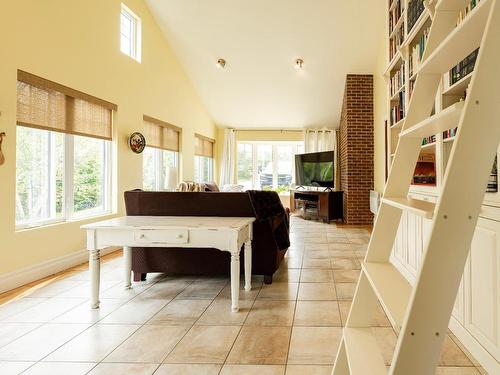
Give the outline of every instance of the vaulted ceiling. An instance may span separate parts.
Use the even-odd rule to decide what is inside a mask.
[[[375,73],[384,35],[385,4],[382,0],[174,0],[146,0],[166,38],[181,62],[217,125],[244,128],[276,127],[280,128],[336,126],[339,121],[345,78],[347,73]],[[216,62],[220,57],[228,61],[224,69],[218,68]],[[294,64],[298,57],[304,60],[303,69],[297,69]]]

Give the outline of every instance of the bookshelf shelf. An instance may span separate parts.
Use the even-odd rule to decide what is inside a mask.
[[[395,24],[389,36],[390,39],[394,38],[396,35],[401,26],[404,21],[405,16],[405,12],[403,12],[396,23]]]
[[[406,86],[406,84],[403,84],[394,94],[390,99],[392,102],[399,101],[399,94],[405,90]]]
[[[400,120],[393,125],[392,124],[391,129],[401,129],[404,122],[404,118]]]
[[[435,147],[437,143],[438,142],[430,142],[432,143],[428,143],[421,146],[422,149],[427,149],[433,147]]]
[[[398,51],[390,62],[386,69],[384,73],[385,76],[389,76],[391,72],[395,70],[395,68],[399,67],[403,61],[401,53]]]
[[[401,137],[426,137],[422,142],[420,155],[415,172],[411,190],[428,195],[438,195],[443,180],[448,160],[455,145],[454,141],[461,112],[465,103],[467,88],[471,84],[472,74],[469,64],[473,64],[471,57],[479,45],[492,1],[478,0],[465,12],[469,0],[400,0],[397,6],[401,6],[403,20],[398,19],[397,23],[400,30],[404,29],[405,34],[402,42],[397,48],[396,53],[389,63],[384,73],[388,79],[387,92],[387,163],[390,170],[398,142]],[[436,97],[431,121],[414,124],[411,128],[403,130],[404,118],[415,84],[420,74],[442,74],[442,81]],[[432,23],[435,12],[448,12],[451,17],[456,17],[456,26],[440,44],[428,46],[426,39],[431,27],[441,27]],[[394,88],[395,74],[404,74],[404,85],[395,92],[391,90],[391,81]],[[395,122],[393,109],[401,107],[402,120]],[[388,1],[387,8],[396,6],[397,0]],[[452,80],[462,76],[460,80],[452,84]],[[455,18],[449,20],[455,27]]]
[[[402,45],[404,47],[409,47],[411,43],[415,40],[416,37],[430,18],[430,14],[426,9],[420,16],[419,18],[413,27],[409,32]]]
[[[472,72],[466,76],[464,77],[454,84],[450,86],[443,91],[443,95],[446,96],[460,96],[465,92],[467,88],[470,83],[472,76]]]

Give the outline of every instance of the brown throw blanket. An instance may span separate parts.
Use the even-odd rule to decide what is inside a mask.
[[[272,229],[273,235],[279,250],[283,250],[288,249],[290,245],[289,236],[289,226],[288,217],[279,197],[277,193],[273,191],[267,191],[247,190],[257,221],[264,222],[268,222]]]

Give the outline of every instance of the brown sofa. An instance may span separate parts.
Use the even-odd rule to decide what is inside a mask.
[[[149,192],[137,190],[125,192],[126,215],[161,216],[219,216],[242,217],[256,217],[249,197],[247,193],[201,192]],[[166,272],[180,274],[202,274],[207,275],[224,274],[229,275],[230,263],[230,253],[209,248],[197,249],[175,248],[138,248],[133,250],[132,267],[135,281],[145,280],[147,272]],[[269,223],[256,221],[253,225],[252,258],[252,274],[259,275],[264,275],[264,281],[269,284],[272,282],[272,276],[279,267],[287,249],[279,250]]]

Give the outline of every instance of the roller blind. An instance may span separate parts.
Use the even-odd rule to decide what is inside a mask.
[[[199,134],[195,134],[195,155],[199,156],[203,156],[213,158],[213,152],[215,140],[212,139]]]
[[[166,122],[145,115],[143,116],[146,142],[147,146],[152,147],[179,152],[180,146],[180,136],[182,129]]]
[[[112,140],[112,112],[117,110],[117,106],[114,104],[23,71],[18,70],[17,91],[17,124],[21,126],[36,128],[70,134],[79,135],[108,140]]]

